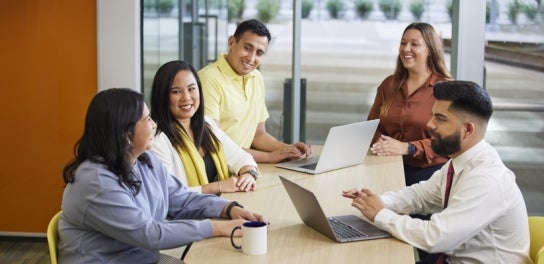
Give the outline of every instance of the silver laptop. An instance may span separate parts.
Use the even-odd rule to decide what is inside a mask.
[[[282,183],[303,222],[310,227],[337,242],[349,242],[392,237],[389,233],[381,230],[362,219],[354,215],[348,215],[331,217],[327,217],[324,213],[314,193],[295,183],[281,176],[279,176]]]
[[[379,119],[366,121],[332,127],[329,131],[320,155],[307,158],[277,163],[276,167],[298,171],[312,174],[316,174],[359,164],[363,162],[378,125]]]

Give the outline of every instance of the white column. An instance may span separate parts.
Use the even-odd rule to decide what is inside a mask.
[[[98,91],[116,87],[123,87],[141,91],[141,79],[140,10],[140,0],[97,0],[97,27],[98,75]]]
[[[484,73],[485,37],[485,25],[486,1],[453,0],[452,34],[451,61],[451,70],[452,74],[455,79],[472,81],[482,86],[485,86]]]

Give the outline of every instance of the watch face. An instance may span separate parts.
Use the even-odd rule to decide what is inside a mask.
[[[408,149],[409,155],[413,155],[416,151],[416,149],[414,145],[413,144],[409,144],[409,148]]]
[[[254,177],[258,177],[259,173],[258,175],[257,171],[253,170],[249,170],[248,173],[249,173]]]

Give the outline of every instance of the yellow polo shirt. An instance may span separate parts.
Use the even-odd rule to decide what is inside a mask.
[[[198,73],[201,81],[205,110],[205,114],[215,120],[219,120],[219,126],[231,139],[244,148],[250,148],[255,134],[258,123],[265,122],[269,115],[265,102],[265,88],[263,79],[260,71],[255,70],[245,76],[247,78],[245,87],[243,87],[243,76],[238,75],[230,66],[226,59],[226,54],[221,54],[216,62],[212,63],[201,69]]]

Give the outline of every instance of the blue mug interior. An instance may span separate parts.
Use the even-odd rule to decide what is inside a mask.
[[[247,222],[244,222],[243,225],[245,227],[252,228],[256,228],[266,226],[267,224],[263,222],[251,221]]]

